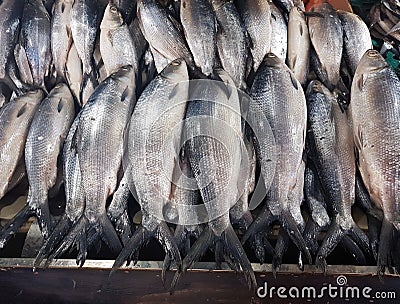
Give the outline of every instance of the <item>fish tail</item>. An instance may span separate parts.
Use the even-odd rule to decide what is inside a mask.
[[[72,246],[73,246],[82,234],[86,236],[87,229],[89,224],[88,221],[85,216],[81,216],[80,218],[69,232],[63,239],[60,244],[52,254],[48,257],[44,267],[48,267],[54,258],[55,258],[63,254]],[[84,256],[84,252],[79,252],[79,256]]]
[[[0,235],[0,248],[3,248],[12,236],[17,233],[17,232],[21,226],[27,222],[27,221],[34,213],[29,206],[30,205],[25,205],[22,210],[17,213],[14,218],[7,223],[1,230]]]
[[[188,253],[185,257],[182,262],[182,270],[176,272],[171,284],[170,289],[170,293],[174,293],[173,292],[181,277],[183,273],[187,271],[187,269],[191,267],[192,264],[200,259],[211,245],[216,237],[208,225],[202,232],[197,240],[193,245]]]
[[[383,218],[380,236],[378,254],[377,263],[378,269],[377,273],[381,279],[385,273],[386,267],[392,267],[391,248],[393,243],[394,227],[392,223],[385,218]]]
[[[110,277],[125,261],[129,261],[131,258],[140,248],[143,245],[153,236],[153,232],[151,232],[146,229],[142,226],[140,225],[138,229],[137,229],[129,240],[129,241],[122,250],[119,254],[117,258],[115,260],[110,273]]]
[[[242,269],[245,276],[246,281],[248,284],[249,290],[256,289],[257,283],[254,272],[245,252],[236,234],[231,225],[228,226],[222,235],[223,241],[224,246],[226,251],[230,253],[234,262],[238,262]]]
[[[272,271],[275,278],[276,278],[276,274],[280,267],[282,263],[283,256],[284,254],[287,250],[290,240],[289,236],[285,230],[286,229],[280,229],[277,241],[275,248],[275,254],[273,255],[272,264]]]
[[[370,247],[370,243],[368,238],[366,234],[358,227],[354,221],[352,227],[349,232],[349,236],[355,241],[360,248],[364,250],[364,252],[370,255],[372,255],[372,253]]]
[[[283,210],[281,216],[281,222],[283,227],[287,232],[290,238],[300,250],[304,253],[309,264],[312,264],[312,258],[309,250],[307,247],[306,241],[304,239],[301,232],[299,230],[296,222],[293,217],[289,211]]]
[[[311,218],[307,221],[303,234],[305,241],[306,239],[307,246],[310,250],[313,255],[316,255],[319,248],[318,241],[317,243],[317,238],[318,236],[321,231],[321,227]]]
[[[316,266],[322,268],[325,273],[326,271],[326,258],[334,249],[343,237],[345,233],[345,232],[340,226],[337,222],[336,220],[333,220],[321,245],[318,251],[316,259]]]
[[[71,228],[73,224],[73,222],[69,219],[67,215],[64,215],[60,220],[54,229],[50,236],[45,242],[39,251],[39,252],[34,262],[34,268],[38,268],[45,257],[51,254],[55,248],[59,243],[62,239],[68,232]]]
[[[266,230],[272,223],[275,219],[275,217],[271,212],[267,206],[264,206],[264,207],[261,212],[252,223],[247,230],[242,239],[242,244],[246,243],[247,240],[261,231]]]
[[[40,229],[44,238],[44,239],[48,239],[49,236],[52,230],[52,224],[50,212],[47,200],[43,203],[38,204],[33,208],[32,209],[35,214],[37,218]]]
[[[376,218],[375,216],[368,214],[367,213],[368,227],[368,234],[370,243],[370,247],[375,260],[377,260],[378,255],[379,235],[380,231],[381,221]]]
[[[365,256],[363,252],[357,244],[357,243],[352,240],[349,236],[345,235],[341,241],[345,249],[350,253],[351,253],[357,262],[359,264],[364,265],[366,264],[366,260]]]
[[[107,213],[103,213],[100,217],[99,219],[100,235],[102,239],[113,252],[118,253],[122,250],[122,248],[121,243],[115,230],[109,219],[106,214]]]

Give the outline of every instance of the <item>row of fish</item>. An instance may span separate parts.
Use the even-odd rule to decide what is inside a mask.
[[[137,261],[141,247],[154,237],[166,252],[162,277],[174,263],[177,271],[170,287],[174,289],[182,274],[210,248],[218,265],[224,260],[235,270],[242,270],[249,286],[256,286],[255,275],[242,245],[248,241],[261,263],[267,255],[273,256],[273,268],[276,272],[291,241],[299,249],[299,264],[315,262],[325,270],[327,257],[341,242],[361,264],[372,254],[377,260],[380,274],[388,267],[399,267],[398,250],[393,240],[398,231],[397,180],[399,161],[396,147],[399,121],[399,79],[372,46],[368,26],[355,14],[335,10],[327,3],[314,5],[307,13],[301,1],[249,1],[199,0],[166,1],[150,0],[130,1],[59,0],[43,2],[39,0],[7,1],[0,3],[0,40],[5,46],[0,53],[0,80],[4,104],[0,110],[1,197],[16,187],[26,175],[29,185],[27,205],[0,232],[1,248],[33,214],[37,217],[45,241],[35,261],[35,267],[46,265],[72,247],[78,248],[77,263],[83,265],[90,248],[98,249],[102,242],[118,255],[114,265],[114,271],[126,261]],[[48,197],[63,186],[65,190],[65,212],[60,219],[49,212]],[[354,222],[350,209],[357,202],[365,211],[369,220],[368,237]],[[133,225],[130,210],[139,203],[142,216],[140,225]],[[274,248],[268,237],[274,223],[280,223],[278,240]],[[255,192],[261,183],[265,190],[262,200],[257,202]],[[186,187],[178,181],[189,177],[196,187]],[[326,232],[321,245],[317,241],[322,232]],[[170,138],[178,147],[168,145]]]

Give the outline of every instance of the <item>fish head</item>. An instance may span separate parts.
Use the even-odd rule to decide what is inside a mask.
[[[110,2],[107,6],[105,10],[103,18],[101,23],[100,28],[108,28],[110,29],[117,28],[124,24],[124,20],[121,13],[116,5]]]
[[[273,53],[267,53],[264,58],[263,60],[263,64],[267,67],[270,67],[279,69],[281,68],[285,65],[282,60]]]
[[[23,95],[18,98],[26,96],[30,103],[37,104],[39,104],[42,100],[44,98],[44,94],[43,90],[39,89],[35,89],[37,90],[32,90],[28,92],[24,95]]]
[[[184,59],[180,58],[181,59],[176,59],[169,64],[164,69],[160,74],[164,79],[166,79],[172,83],[179,83],[177,82],[188,80],[188,74],[187,65]]]
[[[385,68],[389,67],[387,63],[380,53],[375,50],[371,49],[367,51],[366,51],[362,58],[361,59],[358,66],[357,71],[360,74],[371,73],[375,73],[380,71]]]

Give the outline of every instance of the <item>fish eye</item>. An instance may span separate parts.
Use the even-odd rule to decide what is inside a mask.
[[[375,57],[379,56],[379,52],[375,50],[372,50],[368,51],[368,56],[371,57]]]
[[[110,8],[111,12],[113,13],[117,13],[118,11],[117,7],[114,5],[113,4]]]

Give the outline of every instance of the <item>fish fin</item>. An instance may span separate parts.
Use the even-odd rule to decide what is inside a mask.
[[[37,218],[40,229],[42,234],[45,239],[47,239],[50,234],[50,232],[52,229],[52,225],[50,212],[48,204],[47,201],[38,203],[34,208],[31,208],[32,210],[35,214]],[[29,202],[29,205],[31,205],[31,202]]]
[[[114,253],[119,253],[122,249],[121,243],[115,230],[109,219],[106,214],[107,213],[103,213],[99,218],[100,235],[102,239],[107,245]]]
[[[221,237],[222,237],[225,250],[227,252],[232,256],[233,261],[239,263],[243,271],[246,280],[248,284],[249,290],[253,290],[256,288],[257,284],[256,278],[250,262],[248,259],[246,254],[237,236],[231,225],[228,226],[223,233]]]
[[[31,209],[27,203],[13,218],[3,227],[2,228],[0,234],[0,248],[4,248],[4,247],[11,237],[16,234],[20,227],[33,215],[33,211]]]
[[[283,256],[287,250],[290,240],[289,236],[288,235],[284,229],[280,229],[278,237],[275,248],[275,253],[272,260],[272,271],[275,278],[276,278],[276,274],[280,267],[282,263]]]
[[[393,26],[387,34],[388,35],[392,34],[393,33],[398,32],[400,29],[400,22],[399,22]]]
[[[298,90],[299,88],[298,82],[296,78],[292,72],[290,71],[288,71],[288,72],[290,76],[291,81],[295,89]]]
[[[356,260],[357,264],[365,265],[366,264],[366,260],[365,256],[363,252],[359,247],[349,236],[345,235],[341,241],[342,244],[346,251],[350,253],[354,258]]]
[[[19,110],[17,114],[16,118],[18,118],[22,116],[23,116],[24,112],[25,114],[27,110],[27,103],[24,103],[23,105]]]
[[[157,228],[157,232],[155,233],[155,237],[162,246],[166,254],[170,256],[175,262],[179,273],[180,270],[181,272],[182,266],[182,261],[178,247],[176,243],[175,239],[166,223],[167,222],[162,221],[158,224]]]
[[[283,210],[281,214],[281,218],[280,218],[282,225],[283,228],[285,229],[289,236],[292,241],[297,247],[300,250],[304,253],[309,264],[312,264],[312,260],[311,255],[308,249],[305,241],[302,235],[297,226],[296,222],[293,217],[289,211]]]
[[[370,247],[374,258],[375,258],[376,261],[378,257],[379,239],[379,235],[380,231],[381,221],[374,217],[374,216],[367,214],[368,226],[368,234],[370,243]]]
[[[61,6],[61,13],[64,13],[65,7],[65,3],[62,3]],[[54,5],[53,8],[55,7]]]
[[[193,245],[188,253],[185,257],[182,262],[182,270],[176,272],[171,284],[170,289],[170,293],[173,293],[183,273],[187,271],[188,268],[190,268],[192,264],[200,259],[211,245],[216,237],[208,225],[202,232],[197,241]]]
[[[33,78],[31,70],[25,49],[20,44],[16,44],[14,51],[14,56],[17,67],[19,71],[19,75],[20,75],[22,81],[26,84],[32,85],[33,83]]]
[[[301,23],[299,23],[299,26],[300,36],[303,36],[304,32],[303,24]]]
[[[182,25],[170,14],[167,15],[168,18],[176,29],[181,32],[183,31]]]
[[[366,234],[353,222],[352,228],[350,229],[348,233],[350,237],[354,240],[359,247],[359,248],[364,250],[364,252],[370,255],[372,255],[369,244],[369,240]]]
[[[379,247],[377,260],[378,274],[381,278],[383,276],[387,267],[391,267],[392,265],[391,252],[391,248],[393,240],[394,227],[392,223],[391,223],[384,217],[382,224],[379,242]]]
[[[77,238],[82,233],[86,234],[86,233],[88,226],[88,221],[85,216],[81,216],[69,232],[63,239],[57,248],[48,257],[44,267],[48,267],[53,260],[55,258],[63,254],[76,242]],[[82,256],[82,254],[80,251],[80,255]]]
[[[130,260],[131,256],[137,252],[138,252],[141,247],[152,237],[153,237],[154,233],[146,229],[141,225],[140,225],[128,242],[119,254],[115,260],[110,273],[110,277],[119,267],[121,267],[124,262]]]
[[[275,13],[271,12],[271,18],[275,20],[276,22],[277,18],[274,14]]]
[[[107,32],[107,38],[111,45],[112,48],[114,45],[112,32],[113,31],[109,30]]]
[[[255,219],[247,230],[245,234],[242,239],[242,244],[245,244],[248,239],[252,236],[255,235],[261,231],[266,229],[266,227],[269,227],[276,218],[275,217],[270,211],[267,206],[264,206],[264,207],[260,213]]]
[[[121,96],[121,101],[124,102],[129,94],[129,86],[126,86],[126,87]]]
[[[49,237],[45,242],[39,251],[35,259],[34,264],[34,268],[35,268],[39,267],[44,258],[52,253],[55,248],[72,227],[73,223],[68,217],[65,213],[58,223]]]
[[[344,231],[341,228],[336,221],[332,221],[332,222],[324,239],[321,245],[317,254],[316,260],[315,262],[316,266],[322,269],[325,274],[327,269],[326,259],[328,255],[332,252],[344,235]]]
[[[310,252],[314,255],[316,254],[319,248],[318,242],[317,241],[317,237],[321,231],[321,227],[311,218],[307,221],[303,234],[304,238],[306,241],[307,246],[310,250]]]

